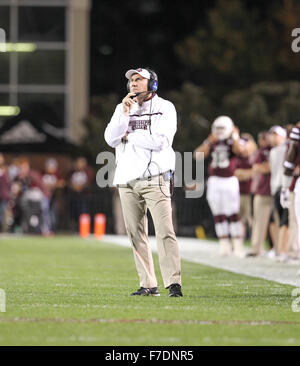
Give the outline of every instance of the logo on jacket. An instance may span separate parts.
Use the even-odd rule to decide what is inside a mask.
[[[150,121],[148,120],[131,120],[129,123],[129,125],[132,129],[133,131],[137,129],[140,129],[147,130],[148,126],[150,125]]]

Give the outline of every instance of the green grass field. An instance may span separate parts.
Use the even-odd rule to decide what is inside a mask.
[[[159,281],[161,297],[130,297],[129,294],[139,286],[131,250],[91,239],[83,240],[78,237],[65,237],[50,238],[32,237],[0,238],[0,287],[6,291],[6,312],[0,312],[0,345],[108,345],[112,346],[135,345],[159,346],[256,345],[264,346],[275,345],[300,345],[300,313],[293,312],[291,306],[293,299],[291,295],[293,287],[255,278],[235,274],[203,265],[182,261],[183,285],[184,298],[168,298],[168,291],[163,288],[156,255],[154,259]]]

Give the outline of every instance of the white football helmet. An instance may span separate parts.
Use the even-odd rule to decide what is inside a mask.
[[[221,116],[217,118],[213,121],[212,128],[212,134],[216,136],[219,140],[223,140],[228,139],[231,135],[234,129],[234,125],[233,122],[230,117],[226,116]]]

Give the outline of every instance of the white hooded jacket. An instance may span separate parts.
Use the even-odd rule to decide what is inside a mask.
[[[177,129],[177,116],[175,107],[172,103],[154,94],[152,98],[146,101],[140,107],[137,102],[131,109],[129,115],[123,114],[123,104],[118,104],[112,117],[106,128],[104,136],[107,143],[116,149],[116,169],[113,184],[116,185],[125,184],[132,180],[158,174],[163,173],[169,170],[175,170],[175,153],[172,147],[173,139]],[[122,142],[122,137],[128,132],[128,142]]]

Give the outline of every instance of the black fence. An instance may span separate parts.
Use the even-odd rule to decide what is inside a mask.
[[[116,191],[112,188],[100,188],[96,186],[91,188],[88,192],[82,193],[77,193],[67,190],[58,191],[55,198],[55,203],[57,210],[57,224],[56,226],[57,232],[75,232],[79,230],[78,220],[81,213],[88,213],[91,217],[91,228],[93,228],[93,219],[96,213],[102,213],[106,215],[106,233],[111,234],[116,234],[116,209],[113,202],[116,197]],[[180,188],[176,188],[172,198],[174,221],[175,231],[178,236],[196,237],[196,228],[202,226],[207,236],[213,236],[215,235],[212,215],[205,197],[205,193],[201,198],[186,198],[184,190]],[[149,234],[154,236],[154,226],[151,216],[148,211]]]

